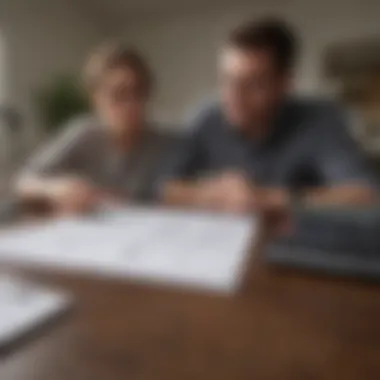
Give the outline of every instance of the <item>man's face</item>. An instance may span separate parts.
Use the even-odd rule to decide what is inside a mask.
[[[108,71],[104,76],[94,94],[93,98],[96,109],[98,113],[108,127],[122,132],[126,129],[139,129],[144,124],[147,99],[145,92],[141,89],[141,84],[138,77],[135,72],[127,68],[116,68]]]
[[[270,118],[278,104],[283,98],[288,90],[290,80],[287,74],[280,71],[277,66],[272,54],[264,50],[256,50],[250,51],[232,47],[226,47],[221,55],[219,70],[222,100],[224,107],[225,114],[231,123],[243,129],[248,128],[258,123],[263,123]]]

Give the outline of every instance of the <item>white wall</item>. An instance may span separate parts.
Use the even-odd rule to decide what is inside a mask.
[[[128,41],[132,42],[141,48],[150,59],[158,77],[159,89],[154,106],[156,117],[162,120],[176,123],[202,100],[216,93],[215,63],[218,46],[229,29],[240,21],[248,18],[271,14],[283,16],[292,23],[303,38],[303,53],[297,77],[297,86],[300,91],[309,92],[317,92],[324,89],[320,73],[321,56],[324,48],[330,41],[339,41],[354,37],[380,33],[380,0],[336,0],[326,1],[294,0],[274,1],[252,0],[249,5],[238,5],[236,1],[234,5],[205,10],[150,16],[130,21],[117,32]]]
[[[77,71],[89,49],[103,36],[103,30],[90,13],[86,13],[80,8],[76,6],[76,1],[68,0],[0,0],[0,34],[5,48],[0,53],[0,66],[5,66],[0,75],[0,100],[5,101],[17,107],[22,113],[26,121],[29,134],[28,144],[30,149],[38,139],[41,126],[36,115],[36,108],[33,99],[36,90],[54,74],[63,72]]]

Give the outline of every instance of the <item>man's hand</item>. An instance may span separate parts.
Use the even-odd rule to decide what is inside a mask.
[[[193,206],[202,208],[228,212],[241,213],[258,212],[266,214],[280,213],[288,208],[289,204],[289,196],[286,190],[279,188],[264,188],[254,186],[242,173],[236,172],[228,172],[217,177],[190,182],[173,182],[166,187],[164,194],[165,202],[172,204]]]
[[[198,204],[203,207],[207,207],[223,211],[238,213],[245,213],[253,211],[269,214],[275,214],[287,211],[289,204],[289,196],[286,190],[278,188],[267,188],[257,187],[250,183],[241,173],[233,172],[229,172],[215,178],[200,182],[198,190]]]
[[[222,211],[241,213],[249,212],[252,208],[253,202],[253,190],[249,182],[240,174],[230,172],[214,178],[200,181],[196,184],[195,197],[196,204],[201,207]]]
[[[55,209],[56,208],[58,212],[69,213],[85,212],[91,208],[99,201],[100,195],[99,193],[91,183],[81,179],[75,178],[64,178],[60,179],[56,179],[47,187],[46,192]]]
[[[220,209],[224,211],[238,213],[246,213],[251,211],[254,209],[255,201],[255,194],[254,189],[250,182],[240,173],[232,172],[228,172],[219,177],[216,181],[216,196],[218,197]]]

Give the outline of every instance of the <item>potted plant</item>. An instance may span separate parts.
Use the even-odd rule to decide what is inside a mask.
[[[75,76],[69,75],[59,75],[40,89],[37,95],[37,104],[42,121],[45,127],[45,131],[49,134],[65,126],[70,119],[74,117],[89,112],[89,104],[88,99],[79,81]]]

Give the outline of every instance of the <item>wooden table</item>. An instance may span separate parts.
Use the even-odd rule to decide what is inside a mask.
[[[131,283],[103,280],[71,275],[57,275],[21,270],[22,275],[50,285],[55,285],[71,291],[76,297],[76,305],[73,311],[61,321],[0,360],[0,380],[212,380],[288,380],[340,379],[380,380],[380,285],[313,277],[290,271],[280,271],[266,266],[258,253],[252,262],[241,290],[235,296],[227,297]]]

